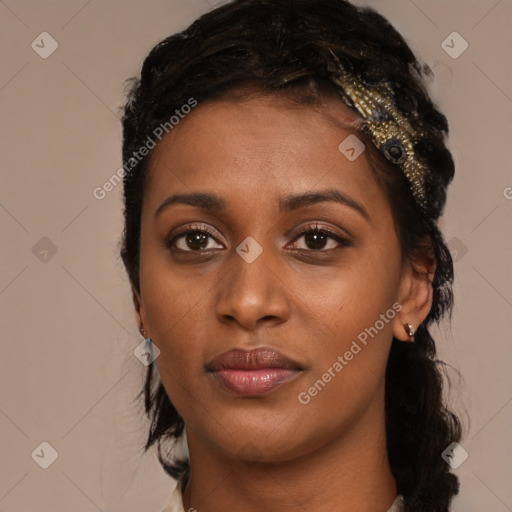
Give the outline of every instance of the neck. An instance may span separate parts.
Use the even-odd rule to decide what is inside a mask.
[[[386,512],[393,502],[397,493],[396,484],[390,469],[387,455],[383,400],[376,400],[348,431],[324,444],[318,449],[284,462],[249,462],[221,456],[191,431],[187,431],[191,469],[190,477],[183,494],[184,509],[211,512],[230,510],[281,512],[293,512],[304,509],[313,512],[354,512]]]

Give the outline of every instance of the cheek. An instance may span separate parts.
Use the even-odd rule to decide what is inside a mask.
[[[207,312],[208,289],[200,286],[193,286],[190,282],[184,283],[182,279],[172,278],[162,274],[154,276],[154,281],[146,280],[146,289],[148,294],[145,299],[145,307],[153,341],[158,345],[159,344],[164,356],[171,361],[177,361],[191,359],[196,349],[194,339],[205,339],[205,320]]]
[[[163,241],[157,239],[157,234],[143,224],[140,260],[140,274],[141,292],[146,313],[153,338],[162,342],[173,336],[173,332],[186,320],[189,313],[194,313],[195,307],[201,307],[201,302],[208,291],[208,287],[205,276],[198,276],[191,266],[177,266],[172,260],[169,250],[162,246]]]
[[[160,355],[155,361],[164,387],[170,400],[183,417],[187,419],[192,416],[199,403],[204,408],[202,382],[198,377],[204,373],[203,363],[204,359],[204,344],[208,334],[205,328],[206,305],[203,297],[197,291],[179,291],[176,287],[170,292],[167,286],[165,297],[149,305],[153,340],[160,350]],[[161,279],[158,284],[166,284]],[[176,291],[176,296],[171,292]]]
[[[300,295],[308,309],[318,318],[318,326],[329,332],[333,338],[339,337],[346,342],[374,324],[392,306],[396,299],[400,281],[400,255],[395,245],[378,241],[367,247],[357,247],[343,260],[343,264],[326,272],[321,273],[309,270],[310,274],[301,284]],[[290,283],[291,288],[297,287],[296,283]]]
[[[383,396],[385,373],[392,337],[392,321],[396,313],[384,293],[380,295],[373,285],[374,296],[366,296],[362,302],[356,295],[340,296],[338,304],[343,306],[336,315],[325,315],[319,319],[324,323],[315,322],[322,334],[314,339],[314,349],[308,350],[311,362],[311,366],[301,385],[295,398],[302,409],[299,413],[304,429],[314,431],[316,436],[321,439],[350,426],[352,420],[360,417],[371,403]],[[319,316],[322,310],[318,309]]]
[[[194,357],[194,341],[197,337],[194,333],[204,325],[200,320],[204,319],[205,297],[209,291],[202,280],[192,282],[184,276],[186,272],[179,272],[172,268],[168,258],[163,250],[149,250],[141,251],[141,290],[145,312],[152,339],[161,352],[157,360],[158,367],[175,375],[181,373],[184,368],[184,361]]]
[[[318,393],[320,399],[314,401],[327,407],[331,399],[334,403],[343,395],[348,403],[364,402],[380,385],[383,379],[392,338],[393,319],[396,315],[396,301],[400,272],[399,254],[394,247],[382,243],[366,250],[356,251],[346,265],[332,274],[331,279],[310,282],[308,295],[302,310],[308,325],[304,325],[304,332],[313,335],[312,344],[308,349],[309,358],[312,363],[312,370],[303,388],[309,397]],[[318,381],[317,389],[307,390]]]

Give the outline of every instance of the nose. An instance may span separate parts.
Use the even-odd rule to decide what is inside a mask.
[[[287,288],[279,275],[279,270],[269,257],[264,257],[265,250],[258,258],[250,263],[246,261],[235,252],[226,264],[226,270],[228,274],[225,279],[221,279],[216,304],[216,314],[221,323],[235,323],[247,330],[255,330],[261,325],[279,324],[286,321],[289,316],[289,305],[286,295]]]

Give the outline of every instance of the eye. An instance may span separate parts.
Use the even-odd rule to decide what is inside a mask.
[[[291,249],[298,249],[302,251],[313,252],[331,253],[339,247],[345,247],[353,245],[348,239],[326,228],[319,228],[317,223],[314,225],[310,225],[295,238]],[[193,226],[169,238],[166,242],[166,246],[170,249],[191,253],[223,248],[222,244],[218,243],[213,233],[206,226],[196,227]],[[297,247],[296,241],[302,238],[304,239],[305,247]],[[331,239],[331,246],[326,248],[326,244]],[[212,242],[217,242],[217,246]]]
[[[295,239],[293,249],[305,250],[309,252],[315,252],[333,253],[339,246],[346,247],[352,245],[350,241],[346,238],[326,228],[319,229],[317,223],[313,226],[309,226],[298,235]],[[304,238],[305,248],[297,247],[295,241],[301,238]],[[329,239],[331,239],[331,246],[326,248],[326,245]]]
[[[210,245],[210,242],[216,240],[212,232],[208,228],[204,226],[200,228],[192,227],[172,237],[166,241],[166,246],[169,248],[175,248],[184,252],[199,252],[211,249],[223,248],[223,246],[217,247]]]

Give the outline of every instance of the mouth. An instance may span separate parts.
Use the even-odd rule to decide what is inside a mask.
[[[276,350],[264,347],[248,351],[239,349],[234,349],[217,356],[205,367],[223,387],[241,396],[259,396],[267,394],[295,379],[305,370],[299,365]]]

